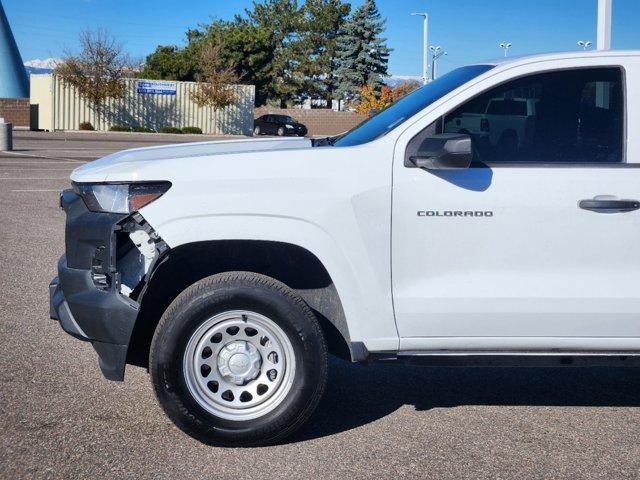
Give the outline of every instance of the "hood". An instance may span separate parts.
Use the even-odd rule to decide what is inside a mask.
[[[138,179],[138,172],[148,164],[184,158],[204,157],[235,153],[250,152],[258,152],[308,148],[312,146],[311,140],[306,138],[289,138],[235,139],[148,147],[131,149],[120,151],[84,165],[74,170],[71,175],[71,181],[78,182],[133,181]]]

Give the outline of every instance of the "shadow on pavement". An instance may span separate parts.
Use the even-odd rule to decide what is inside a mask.
[[[467,405],[542,406],[591,406],[598,407],[621,406],[640,406],[640,369],[629,367],[487,368],[433,368],[398,365],[374,365],[370,366],[354,365],[330,356],[330,375],[324,397],[312,418],[288,442],[297,442],[330,435],[355,428],[375,421],[406,405],[413,405],[417,411]]]

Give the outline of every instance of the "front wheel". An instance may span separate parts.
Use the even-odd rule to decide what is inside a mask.
[[[155,391],[162,407],[175,424],[189,435],[210,444],[226,446],[254,446],[274,443],[289,435],[307,420],[320,400],[327,379],[327,350],[325,340],[316,318],[303,300],[285,285],[272,278],[248,272],[231,272],[208,277],[191,286],[178,296],[165,312],[155,332],[150,355],[150,371]]]
[[[283,136],[285,135],[285,131],[284,127],[279,127],[277,131],[277,135],[279,136]]]

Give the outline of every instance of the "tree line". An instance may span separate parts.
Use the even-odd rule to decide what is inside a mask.
[[[363,89],[378,96],[382,90],[384,77],[388,75],[388,62],[390,50],[383,35],[386,21],[381,15],[374,0],[368,0],[353,10],[350,3],[339,0],[305,0],[300,4],[295,0],[266,0],[254,2],[251,8],[231,20],[216,20],[186,32],[187,44],[183,47],[172,45],[161,45],[147,57],[141,76],[147,78],[185,81],[238,82],[256,85],[256,105],[273,104],[283,108],[307,99],[323,101],[330,108],[333,100],[352,102],[361,100]]]

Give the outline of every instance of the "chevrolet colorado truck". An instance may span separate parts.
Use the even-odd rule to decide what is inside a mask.
[[[406,96],[344,135],[322,139],[290,138],[231,140],[134,149],[116,153],[77,168],[71,175],[72,188],[61,192],[60,203],[66,214],[66,249],[50,287],[51,316],[70,334],[93,345],[105,378],[123,381],[126,364],[147,367],[160,405],[181,430],[209,444],[232,446],[264,445],[282,440],[310,418],[326,386],[328,352],[353,362],[410,362],[431,365],[522,365],[631,364],[640,354],[640,139],[640,88],[640,51],[608,51],[550,54],[480,63],[458,68]],[[454,118],[496,98],[523,98],[536,105],[531,141],[506,155],[469,134],[444,132],[444,127]]]

